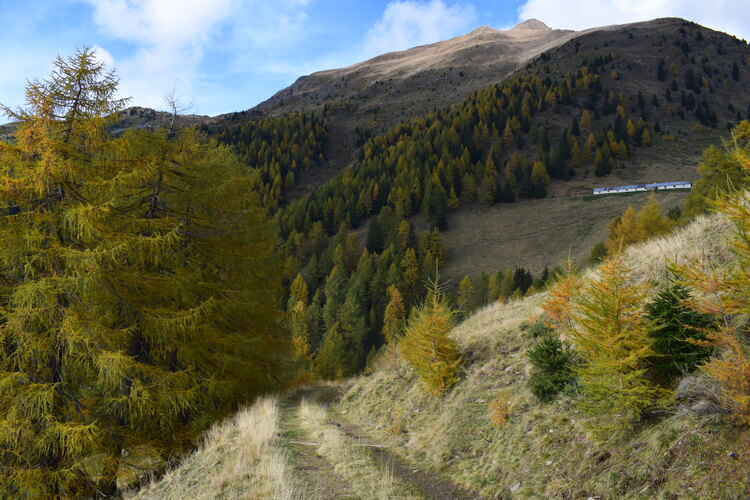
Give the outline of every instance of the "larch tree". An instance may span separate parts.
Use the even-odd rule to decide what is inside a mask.
[[[207,140],[194,131],[129,132],[115,140],[108,135],[104,120],[123,107],[126,101],[115,99],[118,78],[98,61],[93,50],[85,48],[68,58],[56,58],[50,78],[28,82],[25,110],[4,110],[20,123],[14,144],[0,143],[0,200],[5,209],[0,223],[0,497],[81,497],[114,494],[119,476],[130,467],[149,470],[163,466],[165,458],[187,447],[203,427],[258,394],[279,386],[287,361],[288,337],[278,326],[281,292],[275,230],[251,194],[255,183],[230,151]]]
[[[661,235],[667,232],[671,229],[672,223],[671,219],[662,216],[661,206],[656,197],[655,193],[651,192],[647,200],[638,212],[638,224],[640,231],[644,238],[648,238]]]
[[[668,394],[647,379],[648,359],[654,355],[652,347],[653,341],[648,334],[650,324],[643,308],[647,291],[643,285],[633,283],[632,272],[619,256],[605,261],[599,268],[600,276],[585,283],[574,297],[570,313],[569,334],[583,362],[576,370],[584,398],[582,402],[583,407],[594,415],[607,417],[595,421],[592,425],[592,431],[597,435],[605,435],[627,429],[640,419],[644,413],[661,402]]]
[[[429,392],[438,395],[458,382],[461,370],[461,357],[455,342],[449,336],[456,319],[456,315],[436,281],[431,281],[425,302],[416,309],[406,328],[399,347],[403,358],[411,365],[422,381]]]
[[[750,346],[747,341],[750,331],[746,318],[750,313],[750,192],[745,192],[718,199],[714,204],[735,226],[735,232],[729,243],[729,247],[734,255],[734,261],[728,266],[717,266],[701,261],[677,268],[687,284],[698,290],[703,299],[694,302],[694,307],[700,312],[714,315],[719,318],[714,327],[707,335],[702,345],[715,348],[717,354],[699,367],[719,383],[722,390],[720,395],[724,408],[728,411],[730,419],[739,425],[750,426]],[[744,122],[746,126],[733,131],[732,140],[725,143],[727,157],[747,175],[750,174],[750,145],[746,134],[750,128],[750,123]]]
[[[739,151],[750,149],[750,121],[745,120],[738,123],[732,131],[731,139],[725,142],[725,149],[714,146],[710,146],[702,152],[701,162],[698,168],[699,178],[688,195],[685,205],[686,216],[691,217],[709,210],[717,199],[731,195],[745,188],[748,183],[748,176],[736,154],[731,154],[728,149]]]
[[[627,246],[636,243],[645,239],[638,221],[638,214],[632,206],[628,206],[623,215],[615,218],[608,224],[608,238],[606,242],[607,251],[611,254],[616,254]]]
[[[388,289],[389,301],[384,311],[383,326],[382,332],[386,342],[390,344],[399,338],[404,328],[406,313],[404,302],[402,295],[396,286],[391,285]]]

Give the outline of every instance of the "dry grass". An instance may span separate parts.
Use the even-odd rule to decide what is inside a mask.
[[[719,215],[705,215],[699,217],[684,228],[680,228],[664,237],[648,241],[630,248],[626,252],[625,257],[631,266],[645,282],[656,283],[664,281],[669,276],[669,268],[670,264],[688,265],[692,263],[704,263],[710,266],[723,266],[732,260],[733,256],[726,238],[731,234],[733,227],[729,220]]]
[[[487,306],[462,323],[452,333],[467,363],[464,379],[439,399],[420,391],[413,373],[392,357],[385,356],[373,374],[356,379],[338,408],[354,421],[366,423],[370,435],[394,444],[394,450],[408,460],[441,469],[454,481],[489,498],[514,496],[524,498],[738,498],[750,495],[750,479],[745,472],[750,462],[750,432],[723,424],[715,418],[690,416],[680,413],[661,415],[626,436],[596,443],[591,440],[584,425],[587,417],[576,408],[574,397],[563,396],[548,405],[540,404],[528,390],[529,366],[526,353],[535,341],[523,325],[542,313],[539,305],[546,293],[508,303]],[[732,227],[719,216],[704,217],[666,237],[627,249],[625,256],[637,272],[636,278],[655,285],[667,278],[670,264],[687,264],[698,260],[720,266],[732,260],[724,237]],[[502,426],[492,426],[492,401],[500,394],[504,395],[502,408],[512,408],[512,417]],[[748,453],[748,457],[726,458],[729,452]]]
[[[304,429],[309,433],[310,437],[320,443],[317,450],[331,465],[334,471],[348,482],[357,494],[364,498],[386,500],[404,498],[419,498],[414,488],[397,480],[389,467],[377,464],[372,455],[365,447],[357,446],[335,426],[328,421],[327,412],[322,406],[303,400],[298,409],[300,421]]]
[[[489,498],[513,496],[527,498],[745,498],[750,496],[750,431],[725,425],[714,417],[698,417],[679,412],[661,415],[626,436],[593,443],[585,429],[586,416],[576,409],[574,397],[564,396],[547,405],[540,404],[528,390],[529,365],[526,352],[536,341],[524,327],[541,313],[540,304],[547,296],[543,293],[507,303],[489,305],[456,327],[451,335],[460,347],[466,368],[461,382],[438,398],[423,391],[414,373],[398,354],[395,346],[384,351],[372,373],[349,382],[349,390],[335,409],[416,467],[435,467],[459,484]],[[200,450],[163,478],[128,498],[305,498],[305,494],[292,476],[286,455],[277,440],[279,430],[279,407],[275,399],[264,399],[208,433]],[[316,443],[317,451],[337,475],[348,482],[357,495],[367,498],[406,498],[418,493],[395,478],[393,472],[331,422],[324,407],[303,401],[296,416],[297,424]],[[670,264],[684,265],[694,262],[721,267],[733,261],[724,237],[731,232],[731,224],[718,216],[703,217],[668,236],[630,248],[624,255],[644,283],[657,285],[668,276]]]
[[[445,242],[447,259],[441,275],[457,284],[464,275],[476,275],[482,271],[493,273],[500,269],[512,268],[519,265],[537,275],[545,266],[550,268],[566,260],[570,253],[577,262],[587,259],[593,246],[606,239],[608,222],[614,217],[621,215],[629,205],[640,207],[647,200],[648,193],[635,193],[628,195],[577,198],[576,190],[589,193],[592,185],[617,185],[632,182],[614,177],[610,179],[582,179],[556,185],[565,192],[539,200],[523,200],[510,204],[497,204],[487,207],[478,205],[463,207],[449,215],[449,229],[441,234]],[[664,214],[669,208],[682,205],[688,192],[670,191],[657,193]],[[418,231],[427,227],[418,225]],[[672,173],[682,178],[683,174]]]
[[[277,442],[279,427],[279,410],[276,398],[264,398],[255,403],[252,407],[244,409],[231,419],[212,428],[206,435],[198,451],[188,457],[176,468],[168,473],[160,480],[151,484],[139,491],[126,495],[126,498],[143,499],[245,499],[268,498],[289,500],[305,498],[293,483],[287,456]]]

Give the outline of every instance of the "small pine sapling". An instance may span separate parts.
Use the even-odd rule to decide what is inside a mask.
[[[706,336],[706,328],[711,324],[711,316],[694,310],[687,305],[691,298],[691,291],[683,285],[676,283],[661,290],[651,302],[646,305],[647,315],[652,324],[649,333],[653,340],[653,350],[657,354],[649,359],[660,381],[669,383],[681,374],[692,370],[709,356],[712,351],[707,346],[698,344],[695,340],[704,340]]]
[[[410,320],[400,344],[400,350],[403,357],[413,368],[431,393],[438,395],[458,382],[461,369],[461,359],[456,343],[448,336],[455,324],[456,311],[449,304],[441,286],[435,281],[430,280],[428,286],[428,295],[422,305],[417,307],[413,316]]]
[[[529,382],[530,390],[541,402],[545,403],[553,400],[556,395],[575,385],[576,377],[574,370],[577,363],[577,356],[569,344],[561,341],[555,330],[548,329],[539,336],[539,340],[529,351],[528,358],[532,366],[532,370]]]

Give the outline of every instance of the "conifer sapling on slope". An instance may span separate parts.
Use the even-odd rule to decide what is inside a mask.
[[[710,349],[703,345],[697,345],[694,341],[704,339],[711,320],[710,316],[694,310],[687,305],[691,299],[691,294],[688,288],[678,283],[674,283],[659,291],[655,298],[645,306],[652,325],[648,333],[654,339],[653,348],[656,354],[649,361],[666,383],[680,375],[693,369],[710,355]]]
[[[576,377],[574,370],[577,360],[575,352],[570,345],[561,341],[555,330],[547,328],[540,336],[539,340],[530,350],[528,356],[532,369],[529,381],[529,386],[532,393],[542,402],[549,402],[558,394],[562,392],[567,388],[574,386]]]
[[[287,335],[278,327],[281,283],[271,270],[279,269],[274,228],[250,196],[255,181],[227,148],[218,147],[193,131],[130,132],[117,139],[109,138],[103,121],[125,103],[114,99],[118,79],[98,62],[92,49],[82,49],[69,59],[57,58],[50,80],[29,82],[27,90],[28,109],[10,115],[20,122],[15,144],[0,143],[0,201],[12,210],[0,218],[0,446],[0,497],[83,497],[115,494],[118,475],[131,464],[147,471],[190,444],[201,429],[255,395],[278,386],[286,360]]]
[[[428,285],[429,291],[424,303],[416,308],[415,314],[410,320],[400,344],[400,350],[403,357],[414,369],[428,390],[437,396],[459,381],[461,359],[457,346],[449,335],[455,324],[456,313],[450,305],[437,281],[430,281]]]
[[[599,268],[599,277],[585,281],[580,289],[572,295],[572,302],[566,300],[563,307],[551,307],[545,303],[544,309],[559,313],[555,324],[570,337],[582,362],[575,369],[582,392],[581,406],[593,415],[602,417],[592,422],[591,429],[597,437],[625,430],[637,421],[649,408],[659,404],[667,395],[666,391],[655,386],[645,377],[647,368],[646,359],[653,355],[652,342],[647,333],[649,323],[642,310],[647,290],[641,285],[632,283],[632,272],[619,256],[604,262]]]

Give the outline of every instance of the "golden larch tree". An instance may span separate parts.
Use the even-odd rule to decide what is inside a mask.
[[[461,360],[457,346],[449,335],[455,324],[456,315],[436,281],[430,283],[428,295],[424,303],[419,306],[410,320],[400,344],[401,354],[410,364],[430,392],[437,395],[454,385],[459,380]]]
[[[129,467],[152,470],[163,465],[166,458],[188,447],[201,429],[255,395],[279,386],[286,365],[288,337],[278,326],[281,293],[275,229],[251,195],[256,183],[232,153],[190,130],[132,131],[115,140],[108,135],[104,121],[125,104],[116,98],[117,80],[88,48],[69,58],[57,58],[49,80],[34,80],[27,85],[27,110],[8,111],[19,123],[15,144],[0,143],[0,202],[4,207],[0,226],[0,497],[56,498],[115,494],[118,476]]]

